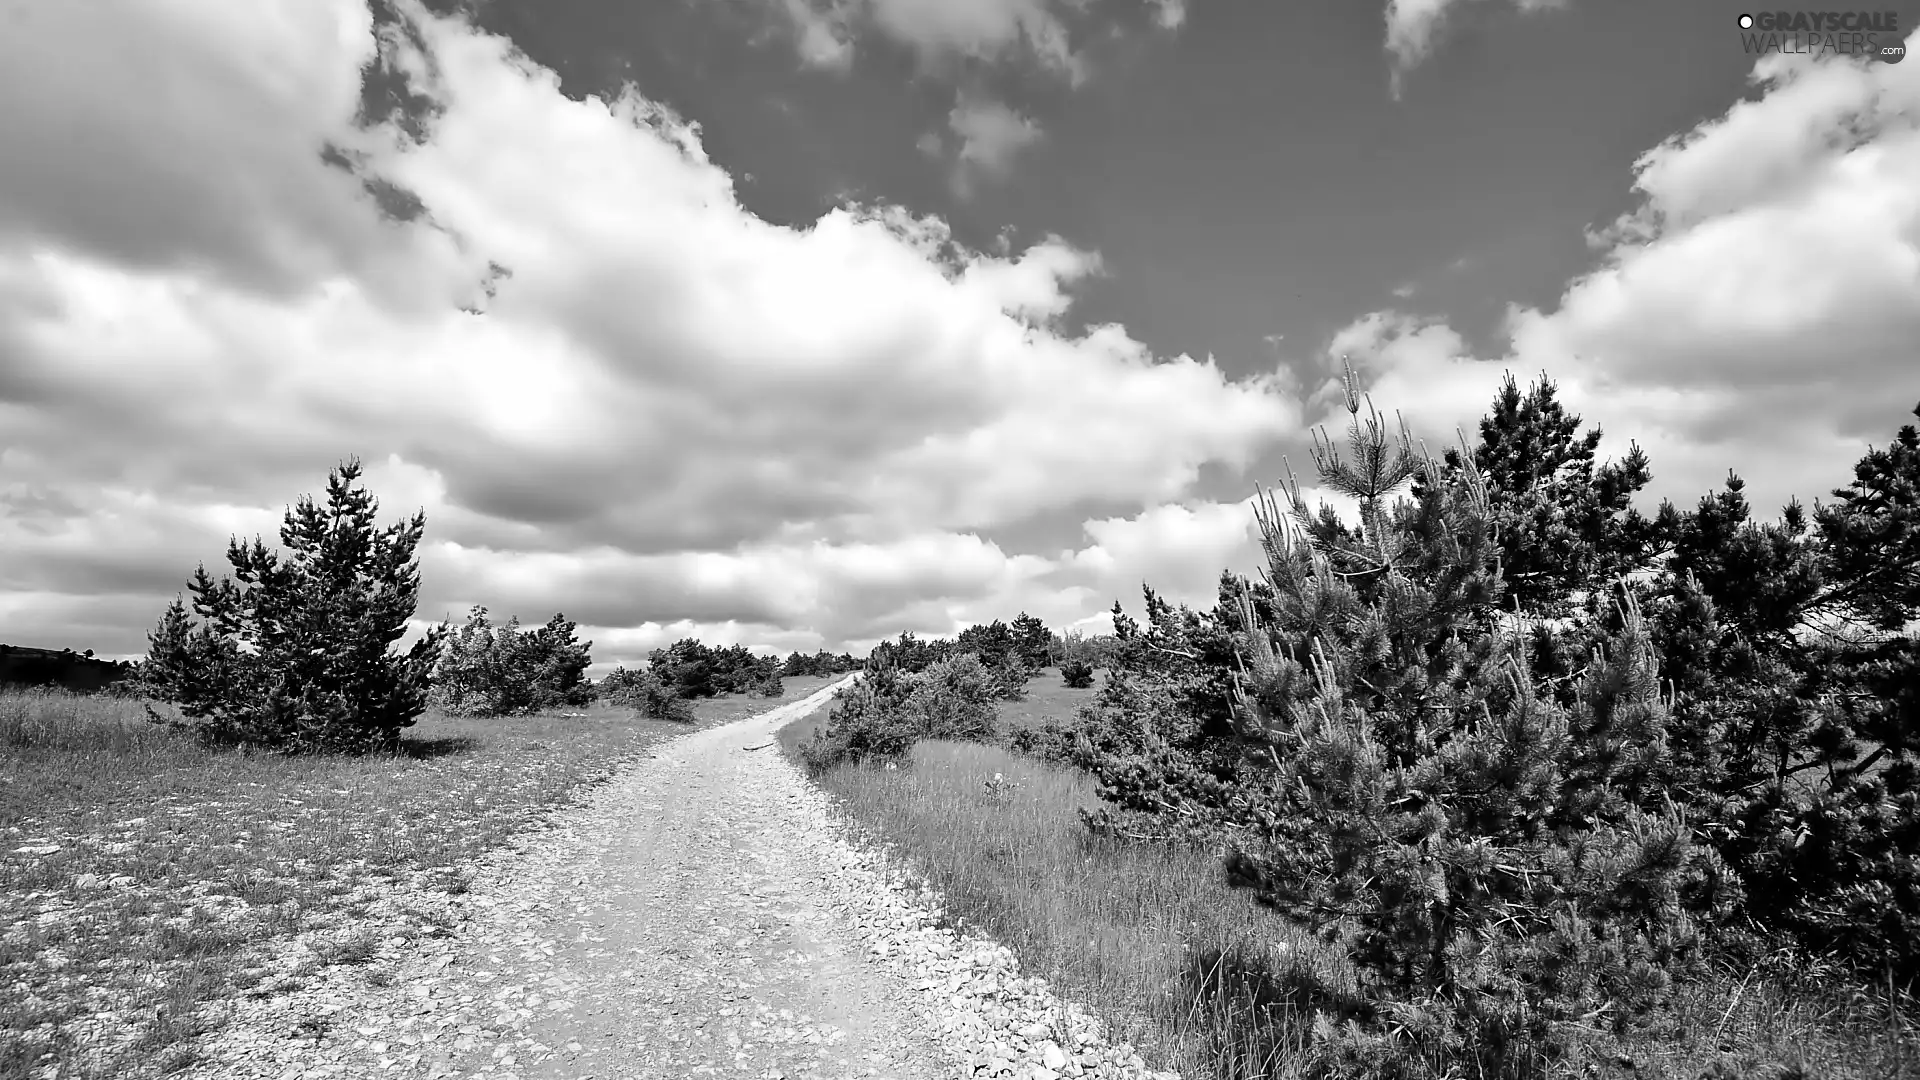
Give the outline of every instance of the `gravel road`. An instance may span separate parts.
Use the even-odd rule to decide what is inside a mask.
[[[478,866],[470,894],[457,897],[400,892],[376,904],[376,918],[406,913],[366,966],[329,968],[296,993],[243,1002],[186,1076],[193,1080],[391,1076],[637,1080],[655,1078],[1021,1077],[1155,1077],[1127,1047],[1107,1047],[1094,1018],[1054,1000],[1038,980],[1020,979],[1011,953],[936,927],[934,898],[849,837],[825,799],[770,743],[779,727],[830,700],[836,686],[756,717],[676,738],[554,818],[554,827]],[[421,904],[439,904],[443,934],[419,934]]]

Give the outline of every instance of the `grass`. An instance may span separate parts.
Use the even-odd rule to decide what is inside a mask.
[[[1315,1012],[1338,1016],[1355,985],[1345,959],[1225,884],[1217,862],[1202,852],[1095,838],[1082,828],[1076,810],[1099,804],[1090,777],[997,747],[938,741],[919,744],[901,768],[839,766],[816,778],[856,826],[903,858],[940,893],[950,922],[1009,945],[1027,972],[1047,977],[1061,995],[1088,1004],[1158,1067],[1176,1069],[1189,1078],[1281,1078],[1299,1075]],[[1732,973],[1680,986],[1671,1012],[1623,1048],[1633,1065],[1612,1075],[1725,1080],[1747,1076],[1868,1078],[1920,1076],[1920,1053],[1911,1009],[1890,1012],[1883,996],[1840,990],[1814,972],[1784,969]],[[1036,679],[1025,702],[1000,704],[1003,725],[1018,726],[1071,717],[1090,691],[1066,691],[1055,676]],[[788,753],[826,718],[825,710],[784,727],[779,739]]]
[[[998,702],[998,714],[1003,730],[1010,731],[1020,728],[1039,728],[1048,721],[1064,724],[1073,722],[1080,708],[1093,700],[1097,688],[1075,689],[1065,686],[1057,668],[1040,669],[1027,685],[1027,698],[1021,702]]]
[[[191,738],[146,722],[140,702],[61,693],[0,691],[0,985],[0,1076],[118,1077],[173,1072],[194,1061],[196,1038],[219,1020],[211,1004],[234,996],[288,991],[317,967],[365,962],[380,944],[363,927],[375,900],[401,890],[465,891],[472,860],[538,825],[546,813],[611,777],[621,762],[690,728],[597,705],[584,715],[462,720],[430,713],[409,730],[397,754],[361,758],[277,755],[203,748]],[[789,678],[779,699],[732,697],[694,702],[698,727],[727,722],[803,697],[830,680]],[[300,943],[305,961],[292,972],[275,972],[266,960]]]

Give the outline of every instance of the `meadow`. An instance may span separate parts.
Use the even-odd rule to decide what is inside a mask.
[[[427,916],[409,919],[405,898],[411,890],[465,891],[474,858],[536,832],[546,812],[572,801],[633,757],[691,728],[599,704],[574,714],[458,720],[430,712],[408,730],[397,753],[356,758],[207,749],[188,736],[148,722],[140,701],[59,692],[0,690],[0,985],[0,1076],[114,1077],[175,1071],[194,1061],[196,1038],[219,1023],[219,1002],[236,996],[287,991],[319,967],[362,962],[399,938],[445,932]],[[697,728],[728,722],[808,695],[829,679],[786,678],[781,698],[720,697],[694,702]],[[297,945],[305,959],[289,973],[265,961]]]
[[[1226,884],[1219,859],[1203,850],[1090,836],[1077,811],[1100,805],[1093,777],[991,744],[925,740],[900,767],[839,764],[816,778],[865,836],[894,853],[940,893],[947,918],[957,927],[997,939],[1016,951],[1026,972],[1047,978],[1062,997],[1089,1005],[1156,1065],[1195,1079],[1274,1080],[1300,1075],[1301,1051],[1316,1022],[1336,1024],[1349,1006],[1354,975],[1342,956]],[[1673,1007],[1585,1075],[1730,1079],[1747,1076],[1849,1078],[1920,1076],[1913,1017],[1885,1009],[1884,999],[1819,969],[1781,963],[1718,970],[1714,977],[1680,986]],[[998,703],[1003,733],[1050,719],[1067,723],[1095,691],[1067,689],[1051,668],[1034,677],[1026,701]],[[826,709],[783,728],[780,743],[789,754],[827,719]]]

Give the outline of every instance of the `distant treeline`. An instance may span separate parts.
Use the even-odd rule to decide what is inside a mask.
[[[98,692],[134,675],[135,667],[130,663],[94,659],[92,649],[77,654],[70,649],[55,650],[0,644],[0,686],[58,687],[77,692]]]

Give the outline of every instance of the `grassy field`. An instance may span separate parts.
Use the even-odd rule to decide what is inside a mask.
[[[1047,668],[1039,671],[1027,685],[1027,698],[1019,702],[999,702],[998,713],[1002,727],[1009,731],[1018,728],[1038,728],[1048,721],[1065,724],[1073,722],[1080,708],[1093,700],[1097,686],[1084,689],[1072,689],[1065,685],[1057,668]]]
[[[1315,1008],[1335,1009],[1352,976],[1343,959],[1225,884],[1217,862],[1196,852],[1100,840],[1087,835],[1075,811],[1098,803],[1091,778],[992,746],[927,741],[898,769],[838,766],[818,779],[857,826],[907,860],[939,891],[951,920],[1012,947],[1028,972],[1048,977],[1062,996],[1091,1005],[1157,1064],[1191,1078],[1282,1078],[1297,1075]],[[1920,1056],[1911,1019],[1890,1013],[1873,998],[1768,972],[1738,972],[1680,988],[1676,1009],[1626,1047],[1632,1064],[1607,1063],[1608,1075],[1675,1078],[1920,1076]],[[1069,691],[1049,671],[1034,680],[1027,701],[1000,705],[1003,724],[1031,725],[1050,715],[1066,721],[1093,691]],[[826,709],[785,728],[779,738],[788,752],[826,718]],[[987,783],[997,774],[1013,786],[996,792]]]
[[[214,1022],[207,1004],[235,994],[269,994],[293,988],[302,972],[271,976],[263,960],[298,938],[313,951],[306,968],[363,961],[377,944],[357,925],[375,899],[410,889],[464,890],[473,858],[538,825],[544,813],[608,778],[622,761],[691,728],[597,706],[583,715],[459,721],[430,713],[408,731],[399,755],[365,758],[291,757],[210,749],[146,721],[139,702],[45,692],[0,692],[0,985],[0,1076],[116,1077],[169,1072],[193,1061],[195,1038]],[[695,702],[697,726],[712,726],[806,696],[831,680],[788,679],[780,699],[733,697]]]

